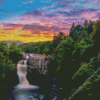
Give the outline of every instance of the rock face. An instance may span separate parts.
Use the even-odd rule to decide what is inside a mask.
[[[17,63],[20,64],[22,65],[23,64],[23,60],[21,60]]]
[[[50,59],[48,59],[50,58],[46,59],[46,55],[35,54],[32,56],[30,56],[27,62],[28,68],[33,69],[37,69],[38,70],[40,74],[45,74],[43,75],[47,74],[48,70],[48,68],[47,70],[49,63],[50,65]]]
[[[27,62],[27,70],[28,68],[27,78],[30,84],[38,85],[41,86],[45,86],[49,84],[50,83],[46,81],[49,81],[47,80],[47,76],[46,76],[48,72],[48,67],[50,63],[50,59],[54,58],[53,57],[49,58],[51,57],[46,58],[46,55],[36,54],[32,55],[34,56],[29,57],[28,61]]]
[[[29,53],[27,53],[23,52],[23,56],[22,59],[28,59],[29,57]]]

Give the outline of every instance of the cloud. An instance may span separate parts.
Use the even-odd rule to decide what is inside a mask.
[[[55,0],[54,3],[55,4],[63,4],[70,3],[74,0]]]
[[[41,34],[41,30],[35,29],[30,31],[32,32],[30,33],[35,34],[39,34],[37,35]]]
[[[46,2],[47,3],[51,2],[51,0],[39,0],[42,2]]]
[[[6,37],[6,35],[0,35],[2,37]]]
[[[20,2],[24,4],[30,3],[33,3],[33,0],[29,0],[25,2]]]
[[[64,16],[68,16],[69,17],[73,16],[75,16],[73,17],[78,16],[82,14],[88,13],[89,15],[89,13],[99,11],[96,9],[75,9],[69,12],[65,11],[57,11],[57,13],[62,14]]]
[[[75,6],[76,5],[81,4],[79,3],[70,3],[69,5]]]
[[[1,11],[8,14],[13,14],[4,10],[0,10]]]
[[[46,14],[45,17],[53,17],[57,16],[56,13],[51,13],[53,14]]]
[[[37,16],[41,16],[42,14],[43,13],[37,10],[31,10],[33,9],[30,10],[27,12],[19,16],[28,15]]]
[[[97,2],[99,0],[94,0],[94,2]]]
[[[24,25],[18,24],[13,24],[9,23],[7,24],[3,24],[3,25],[2,29],[0,29],[1,30],[14,30],[22,27]]]
[[[22,6],[20,5],[15,5],[20,7]]]
[[[0,4],[4,3],[6,2],[4,2],[1,0],[0,0]]]
[[[53,3],[58,4],[64,4],[77,3],[84,3],[98,1],[96,0],[55,0],[55,2]]]
[[[29,34],[22,34],[17,36],[28,37],[33,37],[33,35]]]
[[[32,25],[27,25],[29,24],[25,25],[24,24],[23,29],[26,29],[34,30],[38,29],[36,30],[47,31],[51,31],[49,30],[56,31],[65,30],[67,28],[60,28],[56,26],[46,27],[48,26],[44,26]]]

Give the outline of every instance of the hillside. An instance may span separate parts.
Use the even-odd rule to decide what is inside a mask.
[[[18,45],[23,44],[25,44],[23,42],[19,41],[11,41],[7,40],[9,41],[5,41],[3,42],[7,42],[8,46],[13,42],[17,43]],[[1,40],[0,42],[2,42]]]

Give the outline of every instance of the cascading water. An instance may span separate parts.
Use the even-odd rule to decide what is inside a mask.
[[[30,85],[27,79],[26,80],[27,70],[27,63],[26,65],[27,61],[28,60],[23,60],[23,65],[19,64],[17,64],[17,73],[19,77],[19,86],[18,84],[17,88],[39,88],[36,86]]]
[[[27,63],[26,65],[27,61],[28,60],[23,60],[24,63],[22,64],[17,64],[17,73],[19,77],[19,84],[16,86],[15,87],[13,91],[12,92],[11,98],[8,99],[11,100],[60,100],[62,99],[58,99],[55,93],[50,92],[50,95],[48,95],[49,89],[48,92],[43,92],[45,89],[44,90],[41,88],[37,86],[31,85],[29,83],[26,77],[27,73]]]

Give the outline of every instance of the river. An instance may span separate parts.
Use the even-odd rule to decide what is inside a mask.
[[[52,88],[51,90],[44,88],[39,87],[41,86],[31,85],[30,84],[27,79],[26,77],[27,73],[27,63],[26,65],[27,61],[28,60],[24,60],[23,59],[24,63],[23,65],[19,64],[17,64],[17,73],[19,77],[19,84],[15,86],[12,90],[10,94],[10,96],[8,100],[62,100],[57,93],[54,92]]]

